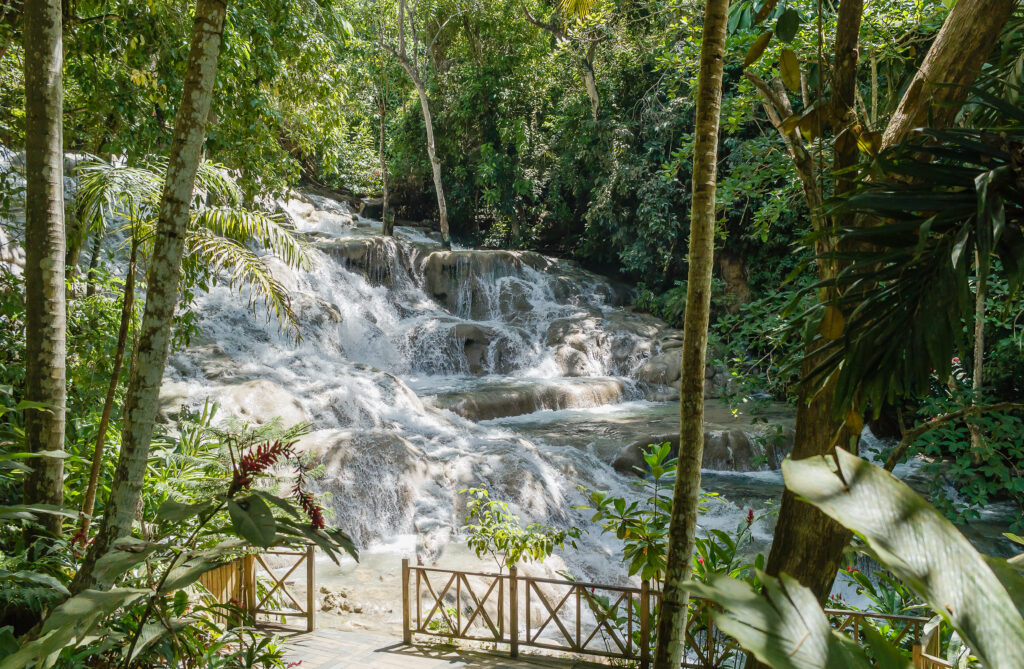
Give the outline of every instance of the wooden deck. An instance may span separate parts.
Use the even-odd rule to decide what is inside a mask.
[[[455,669],[465,667],[488,669],[590,669],[608,666],[585,661],[552,657],[523,655],[514,660],[509,658],[507,652],[475,650],[440,644],[416,644],[407,646],[394,638],[339,630],[326,629],[315,632],[290,636],[286,642],[286,663],[301,662],[297,669],[345,669],[368,668],[395,669]]]

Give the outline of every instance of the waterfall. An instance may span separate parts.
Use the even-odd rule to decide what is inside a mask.
[[[173,355],[162,395],[167,417],[211,399],[220,403],[223,416],[264,423],[279,414],[285,423],[310,422],[313,428],[297,448],[325,466],[317,485],[330,496],[335,523],[348,530],[362,547],[414,534],[419,550],[436,555],[459,529],[463,508],[458,492],[467,487],[489,487],[493,496],[508,501],[525,522],[586,525],[588,516],[573,508],[586,502],[580,486],[632,495],[631,478],[612,469],[615,448],[650,433],[654,413],[665,431],[677,430],[677,413],[672,404],[645,401],[649,385],[638,378],[638,370],[651,356],[662,353],[658,339],[670,329],[658,319],[629,310],[630,290],[570,263],[529,252],[445,249],[424,229],[398,226],[394,238],[381,237],[379,223],[356,216],[343,203],[312,196],[279,203],[311,247],[312,267],[294,272],[274,257],[263,258],[278,280],[290,290],[303,337],[299,343],[253,311],[226,286],[215,286],[195,303],[201,334],[188,349]],[[591,575],[600,568],[619,572],[606,540],[595,531],[585,536],[576,567]],[[709,522],[731,529],[746,509],[721,504]],[[601,423],[609,417],[614,424],[635,428],[628,439]]]

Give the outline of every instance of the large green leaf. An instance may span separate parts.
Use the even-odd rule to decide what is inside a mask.
[[[210,510],[215,505],[215,501],[206,501],[193,504],[188,504],[169,499],[161,504],[157,511],[158,518],[175,523],[191,518],[196,517]]]
[[[833,629],[813,593],[785,573],[778,579],[759,573],[764,586],[763,592],[758,592],[747,582],[715,574],[710,584],[692,583],[686,586],[693,594],[716,601],[724,609],[713,614],[716,622],[723,632],[734,638],[761,661],[777,669],[869,669],[873,665],[863,650],[852,640]],[[891,667],[908,667],[908,663]]]
[[[801,21],[799,13],[794,8],[788,8],[778,18],[775,31],[778,38],[784,42],[791,42],[798,33]]]
[[[277,530],[276,522],[268,505],[259,496],[251,495],[238,501],[228,500],[228,508],[231,520],[236,533],[254,545],[261,547],[268,547],[274,544]]]
[[[111,549],[97,560],[95,566],[95,577],[100,582],[109,584],[113,583],[128,570],[143,562],[158,546],[155,544],[130,537],[126,537],[116,541]]]
[[[22,646],[19,650],[0,661],[0,669],[23,669],[34,664],[36,669],[46,669],[54,664],[58,655],[64,648],[75,647],[92,636],[98,626],[119,608],[128,605],[150,593],[146,589],[115,588],[107,591],[87,590],[69,599],[51,613],[44,622],[38,637]]]
[[[903,483],[886,471],[841,449],[837,449],[835,459],[818,457],[795,461],[786,459],[782,468],[788,488],[846,527],[860,535],[875,558],[946,619],[961,635],[979,658],[989,667],[1024,667],[1024,623],[1011,592],[1022,592],[1020,575],[1009,568],[997,574],[952,523]]]
[[[161,593],[167,593],[179,590],[193,584],[205,573],[220,566],[222,562],[211,560],[192,558],[171,569],[160,590]]]

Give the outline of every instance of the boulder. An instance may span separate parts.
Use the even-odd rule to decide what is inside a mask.
[[[339,260],[347,269],[359,273],[372,285],[396,286],[398,281],[411,279],[410,261],[401,250],[401,246],[395,244],[393,240],[380,236],[363,237],[323,240],[317,243],[317,248]]]
[[[621,379],[605,377],[583,377],[574,379],[558,379],[494,384],[477,390],[442,394],[433,397],[431,401],[434,406],[451,411],[465,418],[476,421],[527,414],[538,411],[600,406],[621,400],[626,390],[625,384]]]
[[[771,428],[725,427],[707,426],[704,433],[705,444],[702,459],[702,467],[710,470],[744,472],[778,468],[782,460],[792,447],[794,433],[792,427],[779,427],[775,433]],[[612,465],[620,473],[638,475],[636,468],[645,469],[643,454],[648,445],[669,442],[671,446],[671,456],[675,458],[678,454],[680,436],[678,432],[654,435],[634,442],[622,448]]]
[[[263,378],[211,389],[211,397],[220,404],[222,417],[226,415],[233,416],[245,422],[262,425],[279,418],[282,426],[287,428],[310,421],[310,416],[299,400],[286,389],[274,382]]]
[[[672,349],[665,353],[651,357],[640,366],[636,373],[637,380],[653,385],[672,385],[679,380],[681,372],[682,349]]]

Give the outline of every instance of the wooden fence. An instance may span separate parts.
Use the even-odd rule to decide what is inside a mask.
[[[286,621],[290,618],[301,617],[305,619],[306,631],[312,631],[316,628],[315,547],[310,545],[301,550],[287,548],[271,549],[260,553],[247,555],[203,574],[199,580],[217,602],[235,604],[244,610],[255,624]],[[293,574],[305,573],[306,590],[304,603],[293,593]],[[270,556],[291,558],[277,571],[284,571],[280,577],[267,563]]]
[[[661,594],[644,583],[639,588],[533,577],[519,574],[514,567],[506,574],[460,571],[411,565],[407,559],[402,561],[403,643],[411,644],[413,634],[507,644],[511,658],[518,657],[520,647],[532,647],[578,654],[635,661],[644,669],[651,663],[652,621]],[[692,597],[685,635],[687,646],[682,666],[693,669],[716,669],[742,666],[742,653],[731,639],[715,627],[710,614],[715,604],[708,600]],[[949,664],[918,664],[918,656],[934,659],[921,651],[920,638],[926,618],[831,609],[826,611],[836,628],[848,631],[858,641],[865,624],[887,624],[896,631],[896,642],[913,639],[915,666],[921,669],[938,669]]]

